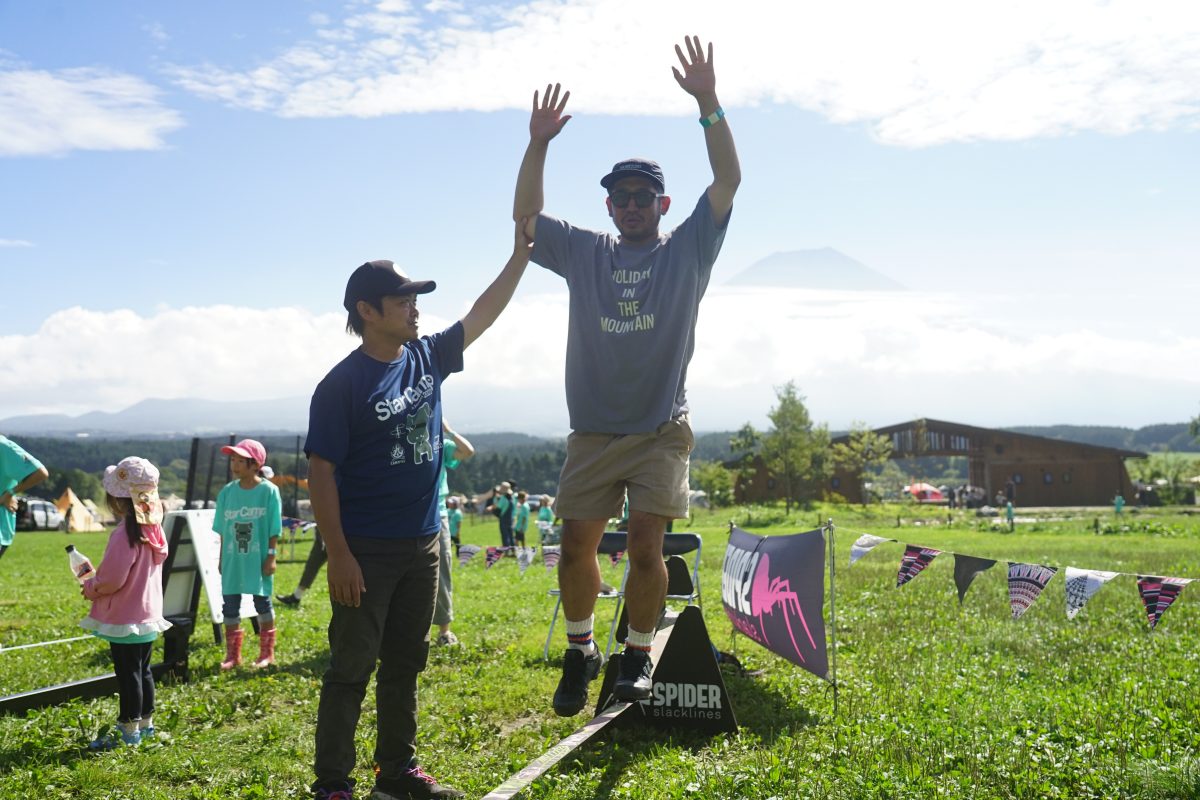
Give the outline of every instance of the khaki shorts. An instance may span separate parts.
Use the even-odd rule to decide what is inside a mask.
[[[622,435],[574,432],[568,438],[566,459],[561,473],[555,505],[556,512],[562,519],[583,520],[607,519],[620,516],[626,490],[628,494],[630,509],[670,518],[687,518],[689,495],[689,455],[694,446],[694,437],[687,417],[683,416],[664,423],[651,433]]]

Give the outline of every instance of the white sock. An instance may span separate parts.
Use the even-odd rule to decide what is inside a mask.
[[[565,620],[568,640],[568,648],[580,650],[587,654],[595,652],[596,646],[593,640],[592,635],[594,620],[594,614],[580,621]]]
[[[139,722],[135,720],[128,722],[117,722],[119,728],[125,735],[130,736],[139,731]]]
[[[308,591],[308,587],[297,586],[292,595],[297,599],[302,599],[303,595]]]
[[[653,631],[647,633],[639,632],[630,627],[627,633],[626,646],[646,651],[650,650],[656,633]]]
[[[145,730],[153,727],[152,716],[146,716],[141,719],[138,724],[139,730]]]

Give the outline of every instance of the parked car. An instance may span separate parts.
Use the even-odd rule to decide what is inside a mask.
[[[16,515],[16,530],[55,530],[63,528],[65,521],[63,516],[52,502],[32,497],[19,497]]]

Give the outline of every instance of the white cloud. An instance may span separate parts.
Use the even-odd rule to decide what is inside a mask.
[[[0,238],[0,248],[26,248],[33,247],[34,243],[26,240],[14,239],[8,239]]]
[[[164,147],[163,136],[183,125],[182,116],[158,102],[159,89],[137,77],[100,68],[75,68],[56,71],[13,69],[0,71],[0,156],[27,156],[58,155],[74,150],[145,150]]]
[[[571,88],[574,112],[628,114],[693,114],[696,108],[671,79],[672,47],[688,29],[715,40],[720,95],[726,107],[784,104],[815,111],[837,123],[869,125],[880,141],[903,146],[923,146],[952,141],[1015,140],[1092,131],[1118,135],[1141,129],[1196,128],[1200,118],[1200,6],[1185,0],[1147,4],[1138,0],[1025,0],[993,5],[936,0],[895,3],[867,0],[821,5],[745,0],[737,4],[668,0],[643,4],[632,14],[628,5],[600,0],[533,0],[504,10],[492,5],[471,8],[469,17],[457,3],[434,0],[420,7],[404,2],[356,6],[342,19],[323,18],[313,35],[272,60],[243,69],[210,65],[172,68],[172,76],[189,91],[234,105],[291,117],[372,116],[442,110],[526,108],[532,89],[554,79]]]
[[[1058,329],[1036,331],[981,322],[971,302],[960,297],[712,288],[704,301],[688,383],[695,428],[702,430],[734,429],[748,420],[761,427],[775,398],[773,388],[795,379],[815,419],[843,429],[854,419],[878,426],[922,415],[979,425],[1077,423],[1139,425],[1188,419],[1200,394],[1200,374],[1185,366],[1200,363],[1200,337],[1155,329],[1107,333],[1065,321]],[[298,308],[256,309],[218,306],[158,309],[145,315],[129,311],[98,312],[76,307],[55,313],[33,335],[0,337],[0,418],[23,413],[117,411],[148,397],[257,400],[304,396],[358,341],[344,333],[341,314],[314,314]],[[565,294],[520,295],[492,328],[466,352],[466,370],[446,383],[446,414],[464,431],[511,430],[561,435],[568,428],[562,382],[568,302]],[[451,321],[426,313],[422,317],[423,332],[438,331]]]
[[[143,26],[143,29],[161,50],[172,38],[166,31],[165,27],[159,22],[152,22]]]

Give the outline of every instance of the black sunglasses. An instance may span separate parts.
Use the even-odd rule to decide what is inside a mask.
[[[609,197],[614,206],[618,208],[625,208],[632,197],[637,208],[649,208],[657,198],[664,196],[646,189],[642,189],[635,192],[631,192],[624,190],[616,190],[610,193]]]

